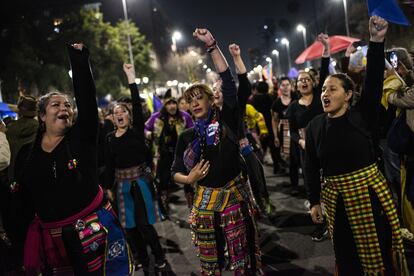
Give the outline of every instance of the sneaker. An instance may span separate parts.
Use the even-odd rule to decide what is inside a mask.
[[[323,241],[324,240],[328,237],[328,231],[325,224],[321,225],[318,225],[316,230],[312,233],[312,241],[319,242]]]
[[[410,232],[407,228],[401,228],[401,234],[403,238],[404,239],[409,241],[414,242],[414,234]]]
[[[310,209],[310,204],[309,200],[305,200],[304,203],[304,205],[305,209],[309,211]]]
[[[162,269],[166,268],[167,267],[167,263],[166,260],[162,260],[160,261],[156,261],[156,263],[154,265],[155,268],[159,270]]]
[[[265,214],[268,216],[272,215],[275,212],[276,208],[270,201],[270,200],[266,202],[265,209]]]

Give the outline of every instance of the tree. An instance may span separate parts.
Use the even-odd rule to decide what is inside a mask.
[[[184,82],[191,82],[200,81],[205,78],[205,70],[203,66],[207,61],[207,57],[199,47],[188,47],[187,51],[180,53],[181,52],[172,53],[169,57],[166,63],[162,68],[162,74],[159,75],[160,81],[165,82],[168,80],[176,79],[176,80]],[[198,61],[203,60],[203,63],[199,64]]]
[[[11,29],[9,37],[11,47],[9,52],[5,56],[5,60],[0,72],[0,77],[4,83],[3,90],[5,100],[14,101],[18,98],[17,89],[29,94],[39,95],[52,90],[70,91],[69,64],[65,47],[67,43],[82,42],[87,46],[92,54],[91,61],[98,95],[103,96],[109,93],[116,97],[122,91],[122,86],[126,86],[126,81],[122,69],[122,62],[128,62],[128,50],[126,41],[126,33],[130,32],[133,45],[134,60],[137,70],[137,74],[145,74],[149,76],[153,73],[151,66],[151,46],[139,32],[138,28],[131,22],[120,21],[115,27],[104,21],[101,13],[95,10],[83,9],[79,11],[70,13],[60,19],[38,15],[21,18],[15,28]]]

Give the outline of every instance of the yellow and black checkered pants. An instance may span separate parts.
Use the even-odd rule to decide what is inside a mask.
[[[375,192],[385,212],[391,228],[392,236],[392,247],[395,269],[401,272],[401,275],[408,275],[408,271],[405,258],[401,232],[395,205],[385,179],[379,170],[376,164],[372,165],[350,173],[334,176],[325,177],[321,195],[325,208],[328,224],[328,230],[333,238],[335,223],[336,203],[340,194],[343,199],[346,213],[355,242],[359,259],[366,275],[381,275],[385,269],[383,262],[374,219],[369,191],[369,187]]]

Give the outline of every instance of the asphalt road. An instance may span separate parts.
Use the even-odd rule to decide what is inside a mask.
[[[273,203],[276,207],[275,217],[271,220],[264,218],[260,219],[258,223],[260,234],[260,244],[263,255],[263,269],[267,275],[333,275],[334,269],[334,262],[332,245],[329,239],[319,242],[311,241],[311,234],[315,228],[304,205],[305,196],[302,182],[300,186],[301,194],[295,197],[290,196],[289,179],[285,176],[272,176],[270,167],[265,167],[269,192]],[[156,228],[161,239],[170,267],[169,272],[159,273],[161,275],[199,275],[198,270],[199,262],[190,239],[190,232],[186,221],[189,211],[186,205],[183,190],[175,192],[175,203],[171,204],[171,219],[157,224]],[[141,270],[135,275],[143,275]],[[232,275],[232,273],[224,273],[224,275]]]
[[[302,182],[300,182],[300,194],[294,197],[290,196],[289,179],[285,176],[273,176],[270,167],[265,167],[268,189],[273,203],[276,207],[275,217],[271,220],[263,218],[258,221],[258,225],[260,233],[260,244],[263,256],[263,269],[266,275],[296,275],[301,276],[324,275],[333,275],[334,269],[333,247],[330,238],[320,242],[311,241],[311,235],[315,228],[304,205],[305,193]],[[199,275],[198,268],[199,262],[190,239],[190,231],[186,221],[189,211],[186,205],[183,190],[174,193],[175,203],[171,205],[171,219],[157,224],[156,227],[167,256],[169,267],[166,271],[158,275]],[[406,250],[410,269],[414,272],[414,259],[413,246],[407,246]],[[141,270],[134,275],[144,275]],[[226,272],[222,275],[232,275],[232,273]],[[152,271],[150,275],[157,275]]]

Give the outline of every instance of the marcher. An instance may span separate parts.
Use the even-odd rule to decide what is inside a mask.
[[[190,105],[190,109],[196,120],[194,128],[184,131],[178,140],[172,172],[175,182],[187,185],[195,185],[195,198],[189,221],[193,236],[193,242],[197,249],[201,264],[201,275],[221,275],[222,269],[229,269],[234,271],[235,275],[245,275],[252,271],[255,272],[258,265],[254,237],[255,232],[252,219],[253,215],[249,197],[246,190],[245,177],[241,172],[241,164],[239,154],[238,131],[240,122],[237,99],[237,90],[227,63],[215,40],[209,31],[205,29],[196,29],[193,36],[205,43],[207,50],[210,54],[222,81],[221,89],[223,94],[223,106],[221,110],[214,105],[214,98],[212,90],[204,84],[194,84],[183,93]]]
[[[324,51],[322,56],[320,73],[319,74],[319,86],[315,85],[317,81],[314,74],[307,70],[300,71],[297,80],[297,86],[298,90],[301,95],[300,99],[292,102],[289,106],[287,112],[287,116],[289,119],[290,139],[296,144],[299,149],[301,167],[303,172],[304,168],[305,150],[305,130],[311,120],[319,114],[323,113],[323,110],[320,98],[322,86],[328,73],[330,57],[330,49],[328,35],[322,33],[318,35],[317,40],[321,42],[324,46]],[[328,232],[324,224],[318,224],[312,234],[312,240],[317,242],[321,241],[327,237]],[[305,189],[307,183],[306,178],[306,174],[304,174],[305,182]]]
[[[33,142],[35,138],[36,134],[39,124],[35,118],[37,115],[37,99],[32,96],[21,95],[17,104],[19,117],[17,121],[13,121],[7,126],[8,130],[6,134],[8,140],[10,145],[11,155],[10,165],[8,171],[9,180],[13,179],[14,171],[14,166],[18,153],[23,145]]]
[[[77,122],[73,124],[74,112],[69,97],[59,92],[50,92],[39,99],[38,109],[40,125],[34,142],[23,147],[19,153],[16,161],[15,186],[16,193],[20,193],[27,208],[33,210],[35,217],[28,230],[25,247],[24,266],[28,275],[49,274],[62,274],[71,271],[76,275],[129,275],[132,271],[127,243],[122,230],[109,202],[105,199],[97,179],[97,141],[98,119],[95,87],[89,63],[89,51],[81,44],[72,44],[68,49],[73,77],[73,83],[78,113]]]
[[[337,275],[408,275],[400,228],[395,206],[388,186],[376,163],[378,153],[375,147],[375,140],[378,123],[378,110],[381,98],[384,66],[384,40],[389,24],[380,17],[372,16],[369,22],[370,39],[367,60],[365,87],[358,103],[355,107],[350,107],[355,86],[352,80],[345,74],[333,74],[324,81],[321,97],[324,113],[311,121],[306,131],[306,149],[305,180],[310,190],[311,216],[314,223],[323,223],[323,217],[320,202],[324,203],[328,226],[333,242],[335,254]],[[320,178],[324,178],[321,191]]]
[[[163,106],[159,112],[154,112],[145,124],[145,136],[152,141],[153,165],[155,168],[158,198],[162,208],[163,215],[168,218],[169,210],[169,191],[175,184],[172,179],[170,169],[173,162],[175,149],[178,137],[185,129],[193,127],[193,122],[191,117],[187,112],[178,110],[178,103],[176,99],[171,97],[164,100]],[[190,199],[188,193],[192,193],[192,190],[185,189],[186,199]]]
[[[275,100],[272,106],[272,126],[275,139],[274,140],[276,148],[280,148],[282,158],[286,160],[289,165],[289,174],[291,186],[291,195],[296,196],[299,192],[298,188],[299,180],[299,167],[300,161],[298,144],[294,143],[292,139],[290,139],[290,130],[289,121],[287,117],[287,111],[289,106],[293,101],[299,99],[294,92],[293,94],[291,82],[287,76],[280,79],[280,88],[281,94],[279,98]]]
[[[145,144],[144,129],[144,121],[138,88],[135,82],[135,70],[132,64],[124,64],[123,69],[127,77],[131,94],[132,112],[126,103],[118,103],[113,106],[114,123],[116,130],[106,137],[105,154],[105,185],[109,194],[113,195],[114,206],[117,210],[119,219],[126,232],[129,241],[134,254],[136,268],[143,268],[147,273],[150,259],[147,251],[148,244],[155,258],[155,268],[164,269],[167,264],[157,233],[153,225],[161,219],[153,184],[153,174],[151,169],[152,157],[150,150]]]

